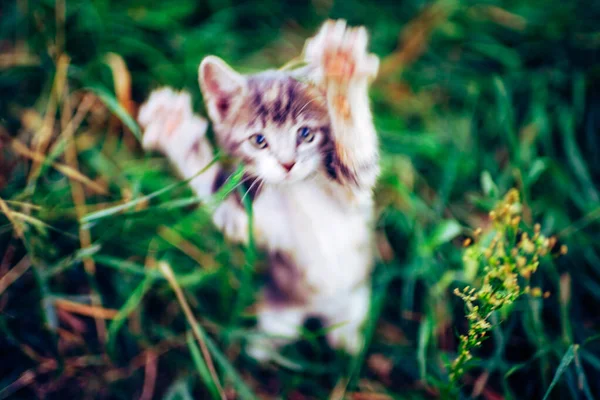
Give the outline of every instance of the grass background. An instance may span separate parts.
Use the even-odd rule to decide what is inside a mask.
[[[600,396],[600,206],[600,1],[493,1],[296,1],[4,0],[0,10],[0,398],[43,398],[188,399],[215,396],[214,380],[202,358],[197,335],[204,337],[228,397],[438,399],[448,376],[446,364],[456,356],[457,335],[466,329],[465,310],[452,289],[478,283],[478,276],[462,265],[462,239],[477,227],[490,225],[486,214],[509,188],[518,187],[524,199],[524,223],[540,222],[544,234],[554,234],[570,249],[567,256],[543,263],[532,282],[551,294],[549,298],[523,298],[510,310],[493,316],[494,328],[465,377],[461,398],[553,398],[592,399]],[[166,84],[191,91],[198,111],[205,115],[197,84],[197,66],[204,55],[217,54],[243,73],[281,66],[299,53],[304,42],[328,16],[368,26],[372,51],[382,58],[381,72],[371,91],[375,120],[381,140],[383,172],[377,190],[379,263],[374,276],[373,308],[368,325],[369,343],[364,355],[355,359],[326,350],[317,331],[307,332],[304,343],[286,350],[280,363],[260,369],[240,351],[253,325],[252,306],[265,266],[261,254],[225,242],[201,207],[160,156],[142,154],[136,136],[139,132],[131,116],[152,89]],[[198,324],[185,315],[172,286],[156,266],[158,260],[168,262]]]

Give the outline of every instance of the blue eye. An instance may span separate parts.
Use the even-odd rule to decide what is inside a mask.
[[[309,128],[307,127],[303,127],[298,130],[298,134],[299,138],[301,141],[309,143],[313,141],[315,137],[315,136],[314,132]]]
[[[259,149],[263,149],[267,147],[269,145],[268,144],[265,137],[261,134],[255,134],[251,136],[250,136],[249,140],[251,141],[252,145]]]

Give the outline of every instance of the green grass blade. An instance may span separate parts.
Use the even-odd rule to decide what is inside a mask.
[[[219,349],[212,339],[206,335],[204,336],[207,347],[211,353],[216,363],[221,369],[223,371],[224,377],[227,381],[231,381],[236,391],[237,396],[243,400],[253,400],[258,398],[247,385],[237,372],[236,369],[227,358]]]
[[[586,195],[591,204],[598,204],[600,197],[585,161],[585,160],[577,144],[575,137],[575,130],[573,116],[568,109],[561,108],[559,115],[559,125],[561,129],[564,147],[568,162],[573,173],[580,183],[581,187]]]
[[[99,99],[103,102],[108,109],[123,122],[140,142],[142,137],[140,128],[132,116],[123,108],[114,95],[105,88],[101,86],[96,85],[94,86],[90,86],[85,89],[90,91],[97,95]]]
[[[147,276],[157,279],[163,278],[162,274],[158,271],[153,269],[149,269],[139,264],[129,261],[125,260],[115,257],[104,255],[98,254],[91,257],[97,262],[104,266],[112,268],[122,272],[125,272],[136,275]]]
[[[417,355],[417,359],[419,367],[419,375],[421,380],[425,381],[427,373],[427,363],[426,359],[427,353],[427,349],[432,332],[432,329],[434,325],[431,318],[427,316],[419,328]]]
[[[116,338],[119,331],[131,313],[137,309],[142,301],[145,294],[151,288],[152,284],[155,280],[152,276],[146,276],[138,286],[134,290],[123,306],[119,311],[111,323],[108,332],[108,338],[107,347],[109,351],[114,354],[116,346]]]
[[[368,349],[374,337],[379,317],[383,311],[386,299],[388,295],[388,288],[395,275],[385,273],[374,277],[372,285],[372,292],[370,308],[367,320],[364,327],[364,346],[350,364],[348,374],[348,385],[353,385],[359,377],[366,358]]]
[[[74,254],[65,258],[51,266],[42,270],[40,270],[40,274],[45,278],[51,277],[63,272],[69,269],[76,263],[88,257],[92,257],[96,254],[101,250],[101,246],[97,244],[86,248],[77,250]]]
[[[511,99],[511,95],[508,91],[505,81],[498,76],[494,76],[493,81],[497,106],[497,114],[498,124],[503,127],[503,133],[505,134],[510,151],[511,158],[518,166],[521,160],[520,149],[517,135],[515,131],[514,111]]]
[[[202,356],[194,337],[190,332],[186,336],[186,341],[191,354],[192,359],[200,377],[208,389],[213,399],[220,399],[219,392],[212,378],[209,370]]]
[[[104,255],[94,255],[92,258],[97,262],[107,267],[115,269],[122,272],[126,272],[131,274],[144,276],[155,280],[166,281],[164,277],[158,270],[146,268],[142,265],[115,257]],[[196,287],[204,283],[208,278],[216,273],[216,271],[209,271],[201,269],[197,269],[196,271],[188,274],[180,274],[175,277],[177,282],[181,287],[190,288]]]
[[[115,206],[91,213],[85,216],[81,220],[81,224],[86,224],[94,221],[112,216],[120,213],[123,211],[131,208],[142,202],[144,202],[152,199],[176,188],[177,187],[183,186],[183,182],[176,182],[159,190],[147,195],[139,197],[130,201],[126,203]]]
[[[571,345],[566,352],[563,357],[555,373],[552,381],[545,395],[544,396],[543,400],[547,400],[549,397],[551,392],[554,387],[559,381],[561,377],[566,370],[573,361],[575,356],[575,347],[578,345]]]
[[[575,368],[577,375],[578,384],[579,390],[583,392],[587,400],[594,400],[594,396],[592,395],[588,384],[586,375],[582,365],[580,356],[581,352],[579,350],[579,346],[574,346],[574,352]]]
[[[126,203],[111,207],[95,212],[88,214],[81,219],[81,223],[88,223],[115,215],[133,207],[140,203],[148,201],[174,189],[185,185],[189,182],[209,169],[212,165],[219,160],[216,158],[196,174],[185,181],[178,181],[147,195],[136,198]],[[234,190],[241,180],[243,176],[243,168],[241,165],[232,176],[232,178],[206,203],[212,205],[220,203],[230,193]]]
[[[252,271],[257,257],[254,240],[253,217],[252,201],[249,196],[246,195],[243,189],[239,186],[240,196],[242,196],[244,205],[248,218],[248,243],[245,249],[245,261],[242,270],[240,286],[233,314],[234,321],[237,321],[242,314],[242,312],[252,295],[252,287],[251,283],[252,277]]]

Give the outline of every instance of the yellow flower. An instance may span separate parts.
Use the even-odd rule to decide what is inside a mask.
[[[541,225],[535,224],[532,237],[526,232],[517,237],[517,243],[513,243],[512,238],[521,221],[522,206],[520,202],[519,192],[515,189],[511,189],[500,203],[489,214],[495,234],[487,246],[477,240],[482,231],[479,227],[475,232],[473,241],[464,242],[470,246],[464,249],[463,260],[466,266],[476,271],[468,276],[480,274],[481,284],[479,288],[466,286],[462,291],[455,288],[454,293],[463,300],[468,311],[466,316],[469,326],[467,334],[459,336],[460,342],[459,355],[451,365],[450,378],[453,384],[457,383],[464,372],[465,365],[471,358],[471,351],[480,346],[493,326],[488,320],[495,311],[513,303],[523,294],[546,298],[550,296],[550,292],[544,292],[539,288],[531,288],[528,283],[531,276],[539,267],[539,256],[545,256],[556,243],[556,238],[548,238],[541,234]],[[568,249],[563,245],[560,249],[560,254],[565,254]]]

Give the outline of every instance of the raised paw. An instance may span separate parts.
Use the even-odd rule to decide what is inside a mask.
[[[169,88],[162,88],[152,92],[145,104],[141,107],[138,116],[138,120],[144,131],[142,144],[145,150],[155,150],[166,152],[174,145],[183,146],[204,135],[208,124],[206,120],[193,114],[190,95],[186,92],[176,92]]]
[[[329,20],[322,27],[315,37],[308,40],[305,49],[305,57],[307,62],[321,69],[322,79],[327,83],[348,83],[353,80],[373,79],[377,73],[380,62],[376,56],[367,52],[368,35],[365,27],[349,28],[344,20],[333,21]]]

